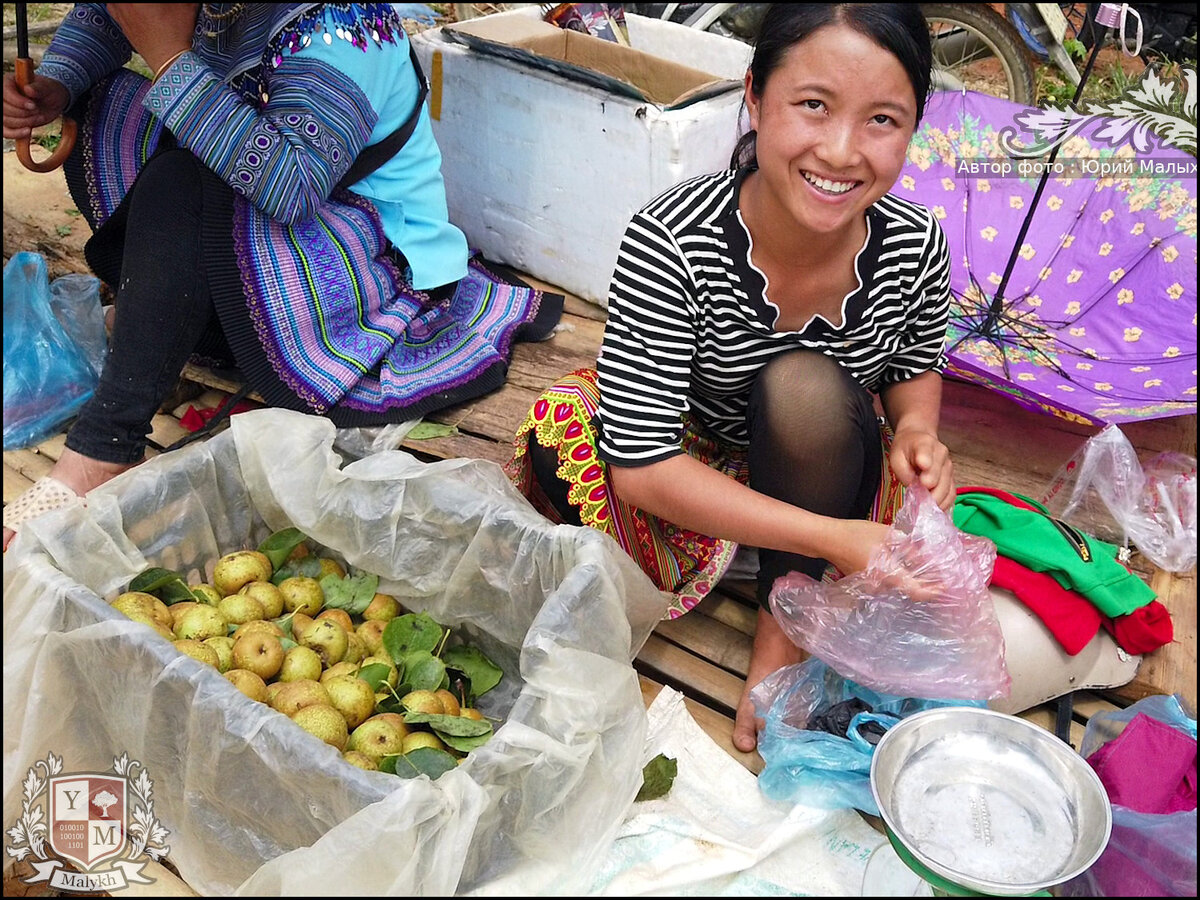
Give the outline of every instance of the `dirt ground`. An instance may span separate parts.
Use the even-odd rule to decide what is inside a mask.
[[[69,194],[61,168],[45,174],[31,172],[22,166],[14,153],[6,150],[3,155],[3,247],[5,260],[16,252],[25,251],[41,253],[46,260],[51,280],[68,273],[89,273],[82,249],[90,234],[90,229]],[[35,159],[40,151],[34,149]]]

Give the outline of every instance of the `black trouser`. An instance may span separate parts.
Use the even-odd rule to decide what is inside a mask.
[[[206,336],[212,341],[220,332],[208,284],[201,235],[207,201],[211,201],[214,191],[232,191],[188,150],[163,150],[148,160],[124,201],[87,244],[86,257],[98,276],[116,290],[112,348],[94,394],[68,432],[66,446],[90,458],[112,463],[137,463],[143,458],[154,415],[176,384],[185,363]]]
[[[776,355],[759,373],[752,390],[748,410],[750,487],[760,492],[818,514],[839,518],[867,518],[880,483],[882,456],[879,427],[871,396],[834,360],[816,351],[796,350]],[[567,500],[569,486],[557,476],[557,449],[540,447],[531,430],[528,447],[533,475],[566,523],[581,525],[579,513]],[[756,597],[765,609],[775,579],[792,571],[800,571],[818,580],[827,566],[827,560],[764,548],[760,549]]]

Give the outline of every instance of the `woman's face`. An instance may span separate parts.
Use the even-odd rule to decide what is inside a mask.
[[[917,103],[911,83],[899,59],[866,36],[841,24],[821,28],[786,53],[781,64],[771,73],[760,97],[754,95],[747,75],[746,100],[751,126],[757,131],[756,150],[759,172],[774,201],[781,204],[802,229],[819,234],[833,234],[860,221],[864,210],[892,188],[904,164],[907,146],[915,128]]]

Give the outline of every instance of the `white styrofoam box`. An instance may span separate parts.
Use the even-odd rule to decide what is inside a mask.
[[[441,150],[450,219],[465,232],[469,244],[490,258],[550,283],[604,308],[621,238],[631,216],[654,196],[689,177],[727,168],[738,134],[743,90],[736,88],[677,109],[667,109],[451,42],[438,27],[412,37],[419,58],[432,83],[433,130]],[[630,46],[667,61],[742,82],[752,49],[743,42],[656,19],[628,15]],[[538,16],[537,6],[489,16]]]

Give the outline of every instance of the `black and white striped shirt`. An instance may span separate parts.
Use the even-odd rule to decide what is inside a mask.
[[[929,210],[888,194],[867,210],[868,236],[855,262],[860,286],[845,297],[840,329],[817,315],[799,331],[774,331],[777,309],[766,298],[766,280],[750,261],[750,237],[737,211],[739,190],[747,169],[694,177],[661,194],[632,218],[622,242],[610,288],[608,317],[598,361],[602,458],[617,464],[636,465],[657,461],[681,453],[682,414],[690,412],[715,436],[738,447],[747,445],[746,413],[750,390],[757,372],[776,353],[799,347],[816,349],[838,360],[866,388],[871,391],[944,367],[949,298],[949,256],[945,237]]]

